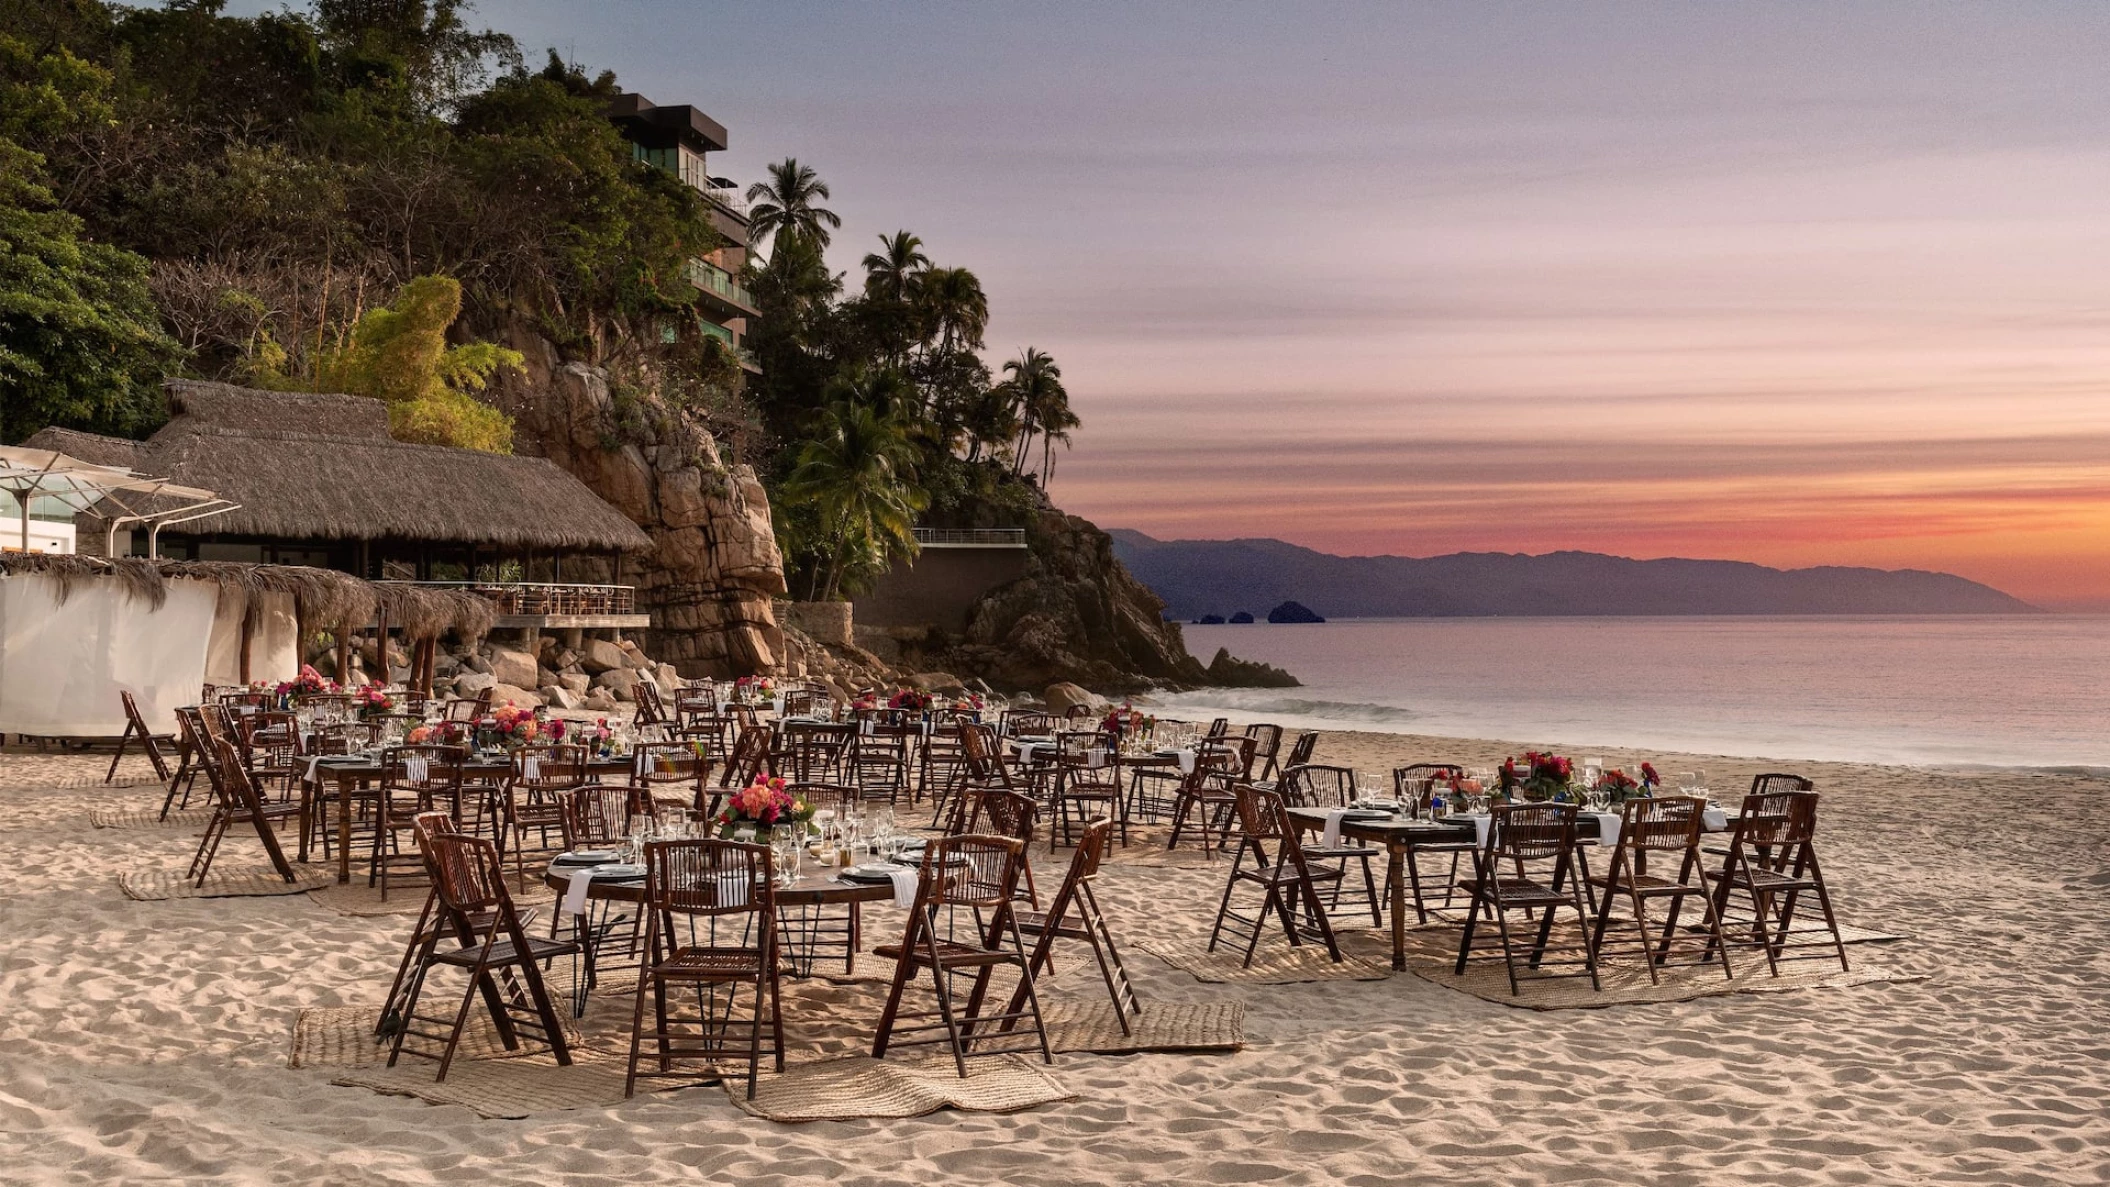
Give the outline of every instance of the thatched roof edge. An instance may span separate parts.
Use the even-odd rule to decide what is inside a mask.
[[[450,630],[467,639],[479,639],[491,630],[498,611],[491,601],[468,590],[369,582],[349,574],[320,568],[122,557],[113,559],[70,554],[0,553],[0,575],[46,575],[56,577],[61,603],[82,581],[108,578],[122,582],[128,595],[158,608],[166,601],[168,580],[203,580],[248,594],[276,592],[291,595],[302,618],[314,629],[354,628],[368,624],[385,608],[389,623],[411,639],[435,638]]]

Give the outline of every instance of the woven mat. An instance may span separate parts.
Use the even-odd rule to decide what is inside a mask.
[[[295,868],[296,881],[288,884],[269,865],[243,866],[215,863],[201,886],[195,885],[178,870],[160,869],[122,872],[117,876],[120,889],[129,898],[140,901],[234,897],[282,896],[304,893],[330,883],[335,876],[331,871]]]
[[[749,1114],[781,1122],[865,1119],[894,1119],[921,1116],[947,1107],[968,1111],[1000,1113],[1014,1112],[1075,1097],[1042,1064],[1012,1055],[975,1056],[968,1061],[969,1077],[961,1079],[951,1058],[918,1061],[882,1060],[859,1056],[788,1066],[785,1072],[760,1075],[755,1100],[747,1100],[744,1076],[734,1074],[723,1082],[732,1104]]]
[[[376,1067],[351,1070],[330,1079],[333,1085],[366,1088],[383,1094],[413,1097],[434,1104],[466,1107],[488,1119],[520,1119],[547,1112],[586,1108],[605,1108],[622,1102],[626,1069],[623,1059],[587,1051],[573,1051],[573,1065],[559,1068],[547,1051],[521,1058],[456,1060],[444,1082],[435,1082],[437,1064],[427,1059],[404,1059],[394,1068]],[[639,1085],[643,1091],[678,1086],[650,1082]]]
[[[1226,1000],[1200,1003],[1161,1003],[1145,1005],[1142,1015],[1129,1018],[1130,1033],[1124,1035],[1111,1002],[1053,1002],[1044,1004],[1043,1017],[1049,1030],[1051,1047],[1057,1052],[1120,1054],[1153,1051],[1193,1051],[1238,1050],[1244,1046],[1242,1027],[1244,1004]]]
[[[1593,989],[1587,976],[1540,977],[1518,968],[1518,993],[1512,995],[1499,947],[1492,949],[1493,960],[1475,958],[1462,976],[1454,973],[1457,937],[1423,932],[1408,936],[1408,968],[1422,979],[1490,1002],[1534,1010],[1592,1009],[1629,1004],[1676,1002],[1733,994],[1768,993],[1880,983],[1906,983],[1925,980],[1925,975],[1868,965],[1865,958],[1854,960],[1851,971],[1842,971],[1835,960],[1784,960],[1779,977],[1769,975],[1762,953],[1748,948],[1731,952],[1735,978],[1725,978],[1719,965],[1676,965],[1658,970],[1660,983],[1651,983],[1646,967],[1636,958],[1610,958],[1599,963],[1600,990]]]
[[[210,823],[213,814],[211,809],[199,808],[172,810],[164,821],[161,817],[158,809],[136,808],[99,808],[89,810],[88,816],[91,826],[98,829],[200,829]]]
[[[1186,944],[1141,944],[1143,950],[1206,983],[1287,984],[1314,982],[1379,980],[1391,976],[1389,957],[1351,954],[1345,949],[1350,936],[1340,935],[1344,948],[1342,961],[1332,962],[1323,945],[1314,941],[1292,948],[1278,938],[1272,944],[1264,939],[1249,968],[1242,965],[1243,956],[1240,949],[1220,943],[1215,953],[1204,951],[1205,940],[1198,939]]]
[[[378,1006],[304,1007],[295,1018],[288,1067],[368,1068],[385,1065],[390,1048],[388,1041],[375,1039],[373,1032],[381,1011]],[[487,1013],[479,1005],[473,1010],[457,1053],[457,1060],[516,1060],[544,1050],[537,1041],[523,1038],[521,1051],[506,1051]],[[568,998],[559,998],[556,1005],[570,1044],[577,1048],[582,1039],[569,1016]],[[429,1075],[435,1069],[430,1061],[408,1060],[409,1066],[426,1066]]]

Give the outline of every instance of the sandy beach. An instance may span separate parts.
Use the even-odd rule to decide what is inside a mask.
[[[1617,1184],[2100,1183],[2110,1179],[2110,917],[2110,807],[2101,781],[2078,775],[1971,772],[1602,752],[1614,762],[1705,765],[1718,794],[1764,769],[1806,773],[1824,794],[1820,841],[1843,919],[1906,939],[1855,948],[1857,959],[1907,978],[1893,983],[1548,1013],[1492,1004],[1407,972],[1378,980],[1285,985],[1205,984],[1142,951],[1144,941],[1206,927],[1224,866],[1162,860],[1140,844],[1108,867],[1102,896],[1146,1004],[1230,1000],[1243,1004],[1246,1046],[1233,1054],[1058,1055],[1053,1074],[1076,1098],[1010,1115],[943,1111],[913,1120],[780,1124],[743,1115],[713,1086],[510,1121],[330,1083],[329,1069],[287,1067],[291,1026],[300,1008],[378,1002],[400,952],[408,915],[347,915],[333,894],[138,902],[119,893],[119,871],[183,865],[196,839],[191,829],[91,828],[91,807],[159,807],[159,788],[93,786],[108,758],[50,757],[17,750],[0,755],[0,862],[9,884],[0,908],[0,1147],[7,1183],[343,1184],[741,1182],[1105,1184],[1152,1182]],[[1524,745],[1376,734],[1327,734],[1317,760],[1371,770],[1422,759],[1490,763]],[[877,1007],[868,987],[817,987],[794,994],[794,1029],[821,1046],[854,1047]],[[892,938],[901,914],[874,909],[868,934]],[[1073,965],[1049,994],[1089,992]],[[253,860],[256,844],[235,837],[222,860]],[[1034,856],[1045,886],[1061,875],[1042,847]]]

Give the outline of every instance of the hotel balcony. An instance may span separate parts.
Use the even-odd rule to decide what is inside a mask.
[[[743,318],[760,316],[751,295],[730,273],[701,259],[691,258],[688,263],[687,271],[688,279],[703,295],[702,305],[706,312],[722,318]]]

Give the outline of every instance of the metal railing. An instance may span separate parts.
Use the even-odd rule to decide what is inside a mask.
[[[470,590],[493,601],[498,613],[506,615],[615,615],[636,613],[634,586],[572,583],[523,583],[467,581],[391,581],[385,583]]]
[[[710,291],[750,309],[754,307],[753,296],[726,271],[701,259],[691,258],[688,262],[687,271],[688,279],[699,288]]]
[[[695,186],[707,199],[744,220],[750,217],[750,205],[738,186],[719,186],[708,183],[707,178],[705,183]]]
[[[1026,547],[1025,530],[1018,528],[975,529],[946,529],[917,527],[912,530],[917,543],[922,546],[947,546]]]

